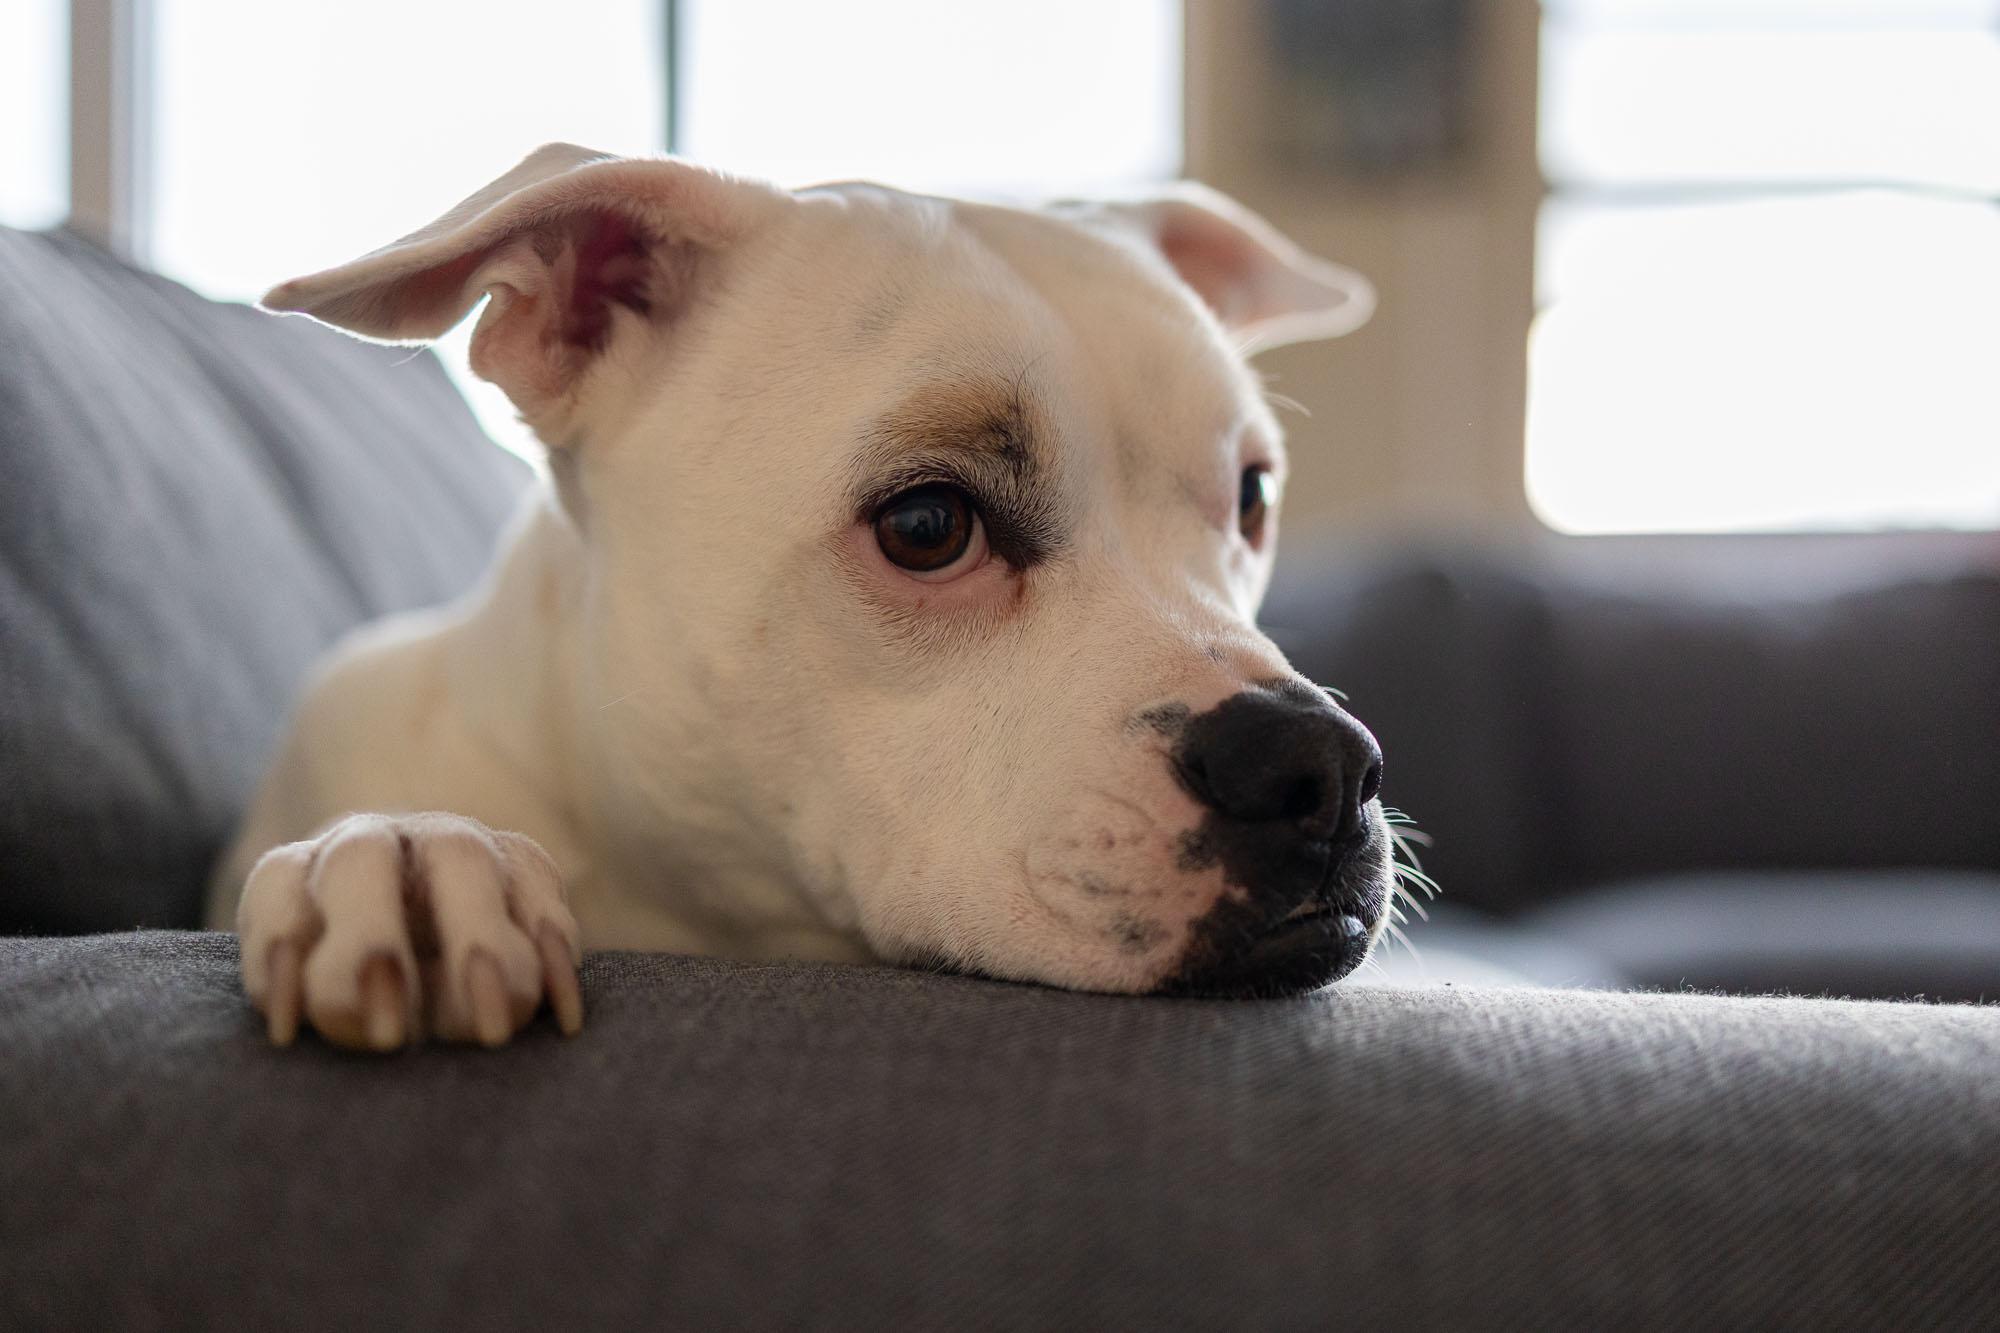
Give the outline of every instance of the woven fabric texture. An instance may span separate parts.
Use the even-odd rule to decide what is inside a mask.
[[[565,1042],[544,1021],[499,1053],[436,1047],[382,1060],[265,1045],[239,991],[230,936],[137,934],[0,943],[0,1180],[0,1326],[43,1327],[1666,1328],[1971,1328],[2000,1326],[2000,1008],[1569,992],[1338,987],[1302,1001],[1243,1003],[1102,997],[873,968],[741,965],[654,955],[594,955],[585,966],[588,1026]]]

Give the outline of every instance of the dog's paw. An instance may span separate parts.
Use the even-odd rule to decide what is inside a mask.
[[[534,841],[457,815],[426,814],[411,816],[349,815],[312,839],[276,848],[262,856],[248,876],[237,913],[244,985],[276,1045],[290,1044],[303,1019],[330,1041],[348,1048],[388,1051],[427,1035],[494,1046],[504,1043],[536,1014],[546,998],[563,1033],[574,1034],[582,1024],[578,932],[555,862]]]

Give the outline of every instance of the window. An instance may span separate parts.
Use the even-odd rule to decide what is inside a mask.
[[[148,260],[161,271],[219,299],[252,299],[280,280],[357,257],[427,222],[545,141],[564,139],[622,154],[659,151],[666,135],[664,42],[658,0],[591,0],[588,21],[531,0],[285,0],[155,0],[154,200]],[[502,393],[471,376],[466,364],[469,320],[439,348],[490,433],[509,447],[531,453],[533,444]]]
[[[701,161],[790,183],[865,175],[918,189],[991,193],[1060,191],[1172,176],[1180,166],[1180,0],[1018,0],[1015,4],[938,5],[926,0],[861,0],[837,6],[798,0],[609,0],[566,9],[525,0],[128,0],[147,9],[137,117],[149,193],[135,220],[141,260],[217,299],[253,299],[276,281],[355,257],[429,220],[542,142],[561,138],[627,155],[667,149],[670,119],[679,119],[673,147]],[[58,222],[64,210],[62,43],[69,7],[60,0],[26,0],[26,21],[11,9],[0,47],[0,117],[51,129],[46,140],[4,141],[0,217],[25,224]],[[439,348],[490,432],[511,448],[532,454],[532,444],[499,391],[472,378],[465,364],[466,326]],[[680,85],[669,103],[669,49]]]
[[[0,128],[0,216],[0,225],[40,229],[60,223],[68,210],[68,6],[65,0],[10,0],[0,21]]]
[[[1042,195],[1174,176],[1181,163],[1181,0],[1015,0],[1011,3],[943,4],[933,0],[680,0],[676,148],[700,160],[791,185],[858,177],[933,193]]]
[[[1546,7],[1543,38],[1542,159],[1551,186],[1538,245],[1539,315],[1531,341],[1527,481],[1531,502],[1552,527],[1571,532],[2000,527],[2000,5],[1990,0],[1567,0]]]

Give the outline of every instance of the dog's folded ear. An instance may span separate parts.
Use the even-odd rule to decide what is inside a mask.
[[[783,190],[672,159],[622,159],[567,144],[549,144],[426,227],[350,263],[285,283],[266,294],[261,304],[272,311],[299,312],[365,337],[394,342],[426,341],[443,335],[489,294],[473,338],[470,357],[475,372],[499,385],[549,443],[560,443],[560,411],[578,380],[627,315],[662,325],[684,310],[700,282],[704,261],[778,215],[792,200]]]
[[[1195,182],[1179,182],[1156,196],[1086,205],[1120,227],[1135,230],[1154,245],[1183,280],[1249,350],[1342,335],[1362,326],[1374,311],[1374,286],[1355,270],[1308,255],[1258,215],[1219,192]]]

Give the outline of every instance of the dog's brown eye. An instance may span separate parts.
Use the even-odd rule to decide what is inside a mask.
[[[1261,535],[1271,507],[1275,501],[1275,482],[1269,467],[1259,464],[1245,469],[1241,475],[1239,499],[1239,528],[1246,539],[1255,543]]]
[[[974,507],[964,492],[953,486],[938,484],[915,488],[890,500],[876,515],[875,528],[879,548],[891,562],[904,569],[921,573],[940,571],[961,558],[971,546],[978,520]]]

